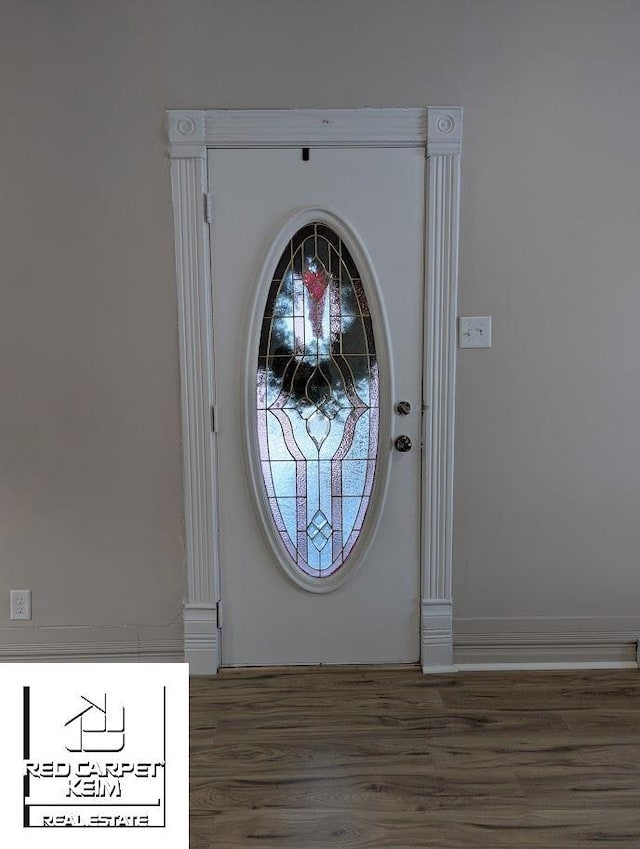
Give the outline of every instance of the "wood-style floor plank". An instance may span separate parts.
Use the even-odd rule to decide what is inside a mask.
[[[191,746],[190,763],[191,849],[382,849],[508,847],[640,849],[640,675],[634,670],[568,673],[474,673],[425,677],[414,667],[322,667],[314,668],[229,670],[212,679],[191,680]]]

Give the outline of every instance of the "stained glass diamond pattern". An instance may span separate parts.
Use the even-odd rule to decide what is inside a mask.
[[[332,421],[338,414],[341,409],[353,409],[353,405],[345,394],[340,403],[332,391],[331,394],[326,394],[321,402],[317,405],[305,396],[294,407],[303,420],[308,420],[314,413],[319,412]]]
[[[306,425],[307,432],[319,451],[330,432],[331,428],[331,421],[321,410],[316,408],[312,414],[307,420]]]
[[[311,521],[307,527],[307,534],[318,551],[322,551],[332,534],[332,527],[322,510],[318,510],[314,515]]]
[[[306,396],[296,404],[295,409],[299,415],[306,423],[307,432],[319,451],[331,431],[331,423],[342,409],[353,409],[353,404],[344,394],[341,404],[332,391],[325,394],[319,404],[315,403]]]
[[[334,419],[342,407],[332,392],[331,396],[326,396],[322,403],[319,406],[319,410],[330,419]],[[354,408],[353,406],[347,397],[345,395],[344,402],[344,407]]]

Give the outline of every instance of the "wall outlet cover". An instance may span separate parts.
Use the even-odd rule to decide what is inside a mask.
[[[10,590],[10,618],[13,620],[31,620],[31,590]]]

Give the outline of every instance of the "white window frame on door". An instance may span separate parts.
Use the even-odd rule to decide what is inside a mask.
[[[429,107],[406,109],[250,110],[171,110],[167,112],[172,191],[179,325],[185,536],[187,582],[184,606],[184,652],[192,675],[214,675],[220,666],[220,572],[217,525],[218,503],[215,423],[215,366],[213,354],[209,226],[216,226],[207,177],[207,148],[330,147],[424,147],[427,163],[426,173],[425,294],[424,302],[421,545],[421,664],[425,673],[453,668],[452,547],[457,292],[462,121],[462,107]]]

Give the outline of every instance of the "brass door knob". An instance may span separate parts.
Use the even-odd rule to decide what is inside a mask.
[[[410,402],[406,401],[399,401],[396,405],[395,409],[397,414],[401,416],[406,416],[410,414],[411,410],[411,406]]]
[[[401,435],[396,438],[394,443],[396,450],[403,453],[411,450],[412,446],[412,442],[410,437],[406,435]]]

